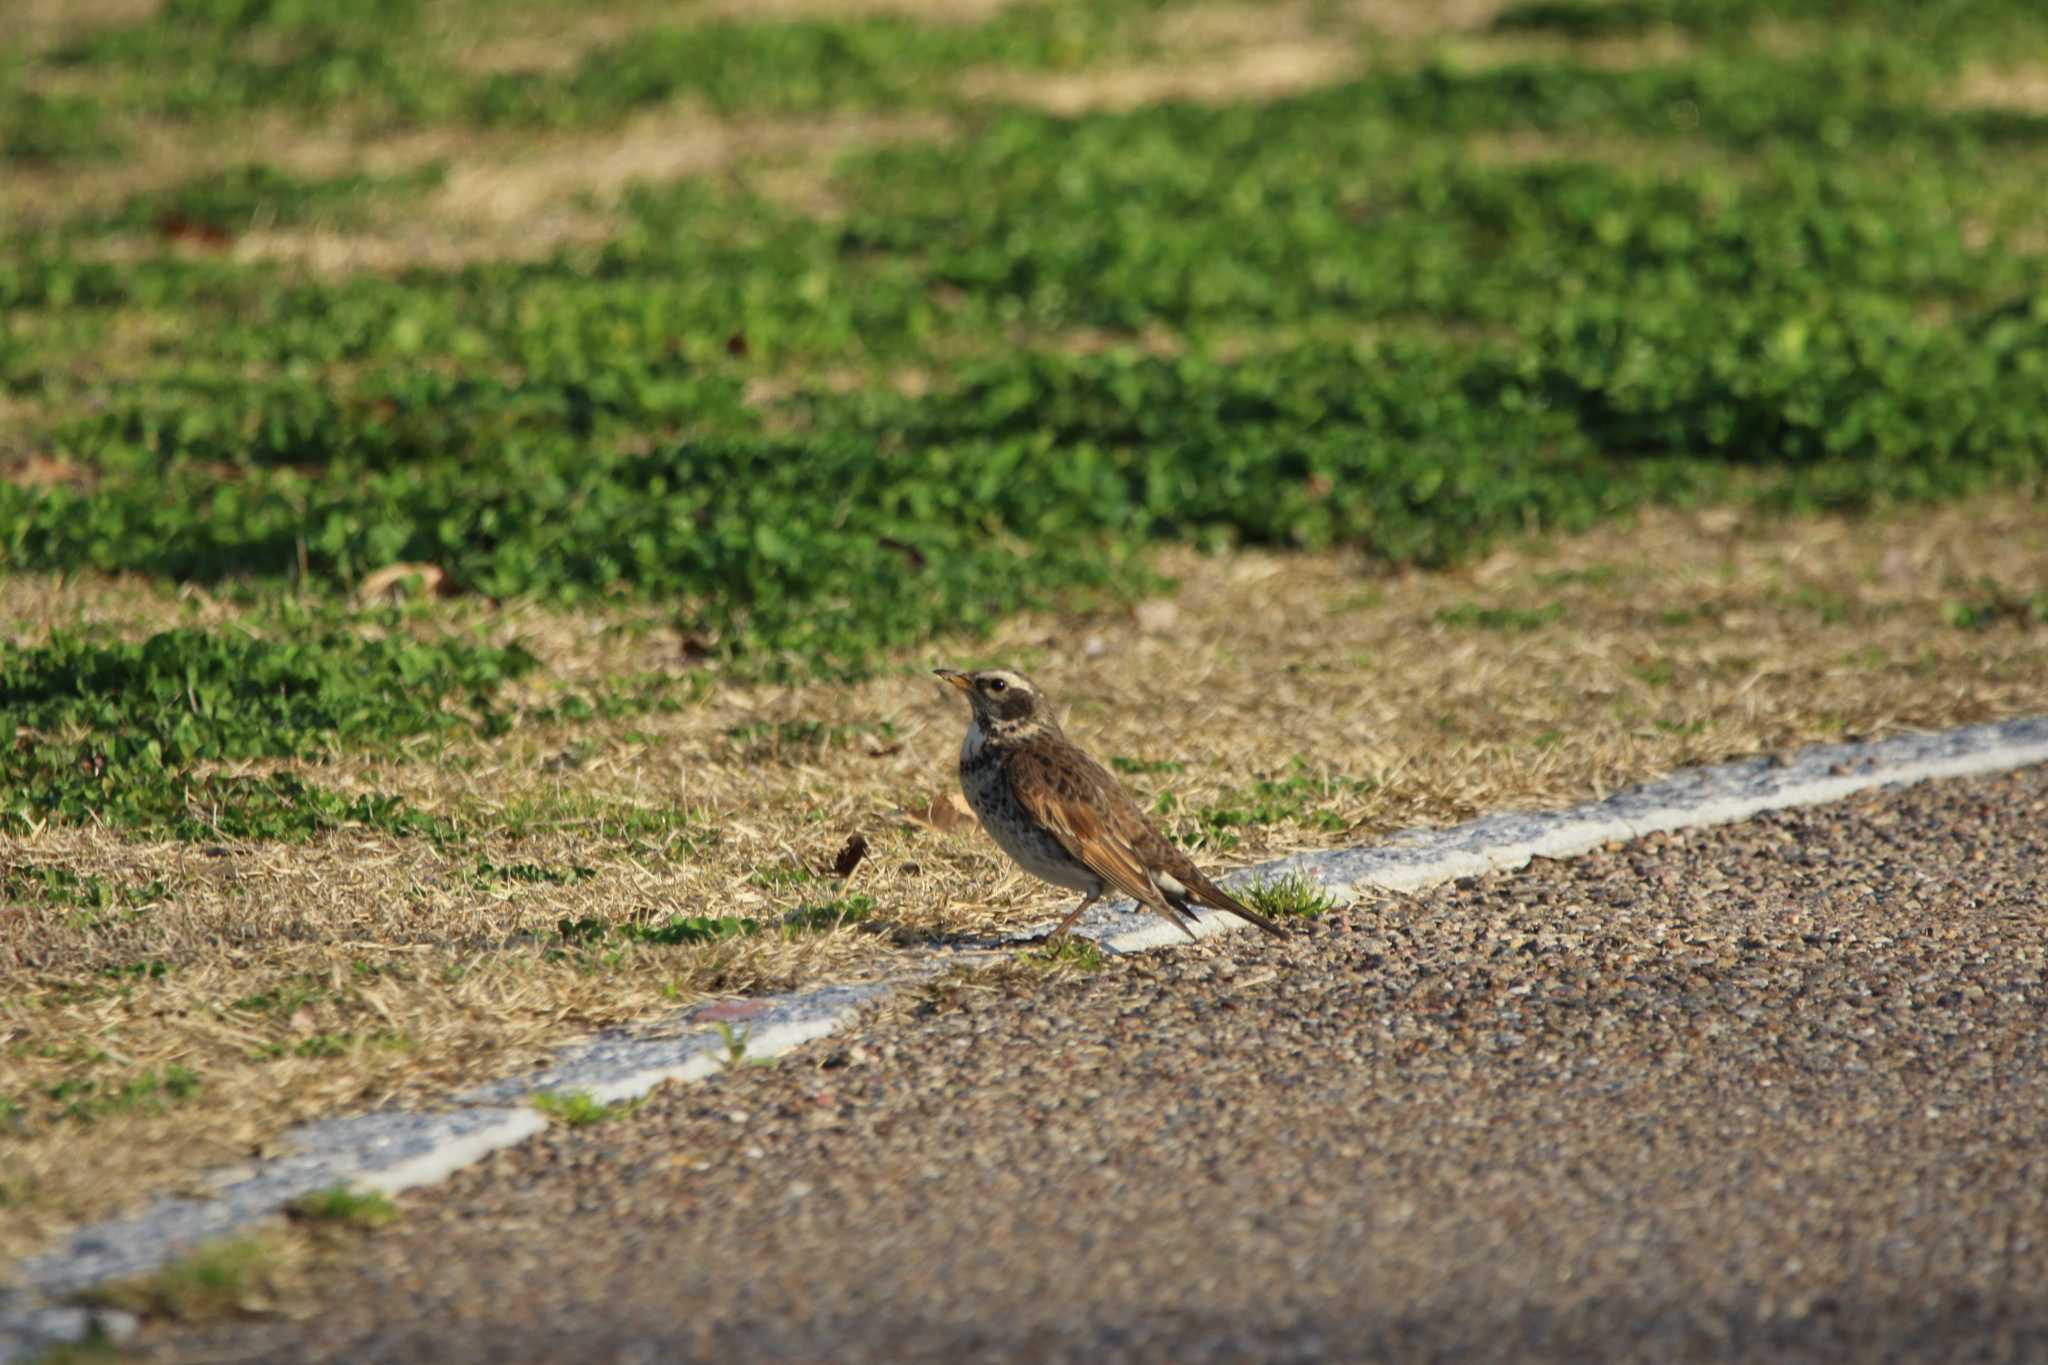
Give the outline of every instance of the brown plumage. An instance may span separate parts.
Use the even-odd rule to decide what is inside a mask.
[[[1029,873],[1085,895],[1054,932],[1059,937],[1107,890],[1127,895],[1193,937],[1191,903],[1229,911],[1273,935],[1285,933],[1272,919],[1246,906],[1215,885],[1151,823],[1114,777],[1065,737],[1041,691],[1020,673],[1000,669],[971,673],[939,668],[935,673],[969,697],[973,715],[959,759],[963,792],[993,839]]]

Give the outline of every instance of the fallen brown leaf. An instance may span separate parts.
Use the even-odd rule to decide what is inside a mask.
[[[832,870],[835,875],[842,878],[849,877],[867,854],[869,846],[864,836],[857,832],[850,836],[833,861]]]
[[[434,564],[407,562],[388,564],[364,576],[358,588],[358,598],[367,601],[383,598],[397,598],[404,595],[408,583],[417,579],[419,595],[440,597],[453,596],[456,590],[445,570]]]
[[[167,240],[191,243],[212,250],[223,250],[233,244],[233,234],[216,224],[193,218],[183,214],[173,212],[160,215],[155,224],[158,231]]]
[[[959,793],[953,792],[934,797],[929,802],[919,806],[904,808],[898,813],[912,823],[946,833],[978,823],[978,819]]]

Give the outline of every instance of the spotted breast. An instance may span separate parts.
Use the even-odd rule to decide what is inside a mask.
[[[1066,851],[1056,838],[1025,812],[1003,770],[1003,754],[990,743],[978,723],[968,729],[960,753],[960,776],[963,793],[991,838],[1028,873],[1062,887],[1092,895],[1101,893],[1104,881]]]

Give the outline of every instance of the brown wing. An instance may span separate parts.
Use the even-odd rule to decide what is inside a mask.
[[[1054,836],[1067,853],[1122,893],[1178,923],[1174,909],[1167,904],[1138,850],[1146,833],[1158,840],[1133,802],[1109,774],[1071,745],[1037,745],[1012,751],[1005,759],[1011,790],[1037,823]]]
[[[1273,936],[1286,933],[1273,919],[1245,905],[1215,885],[1150,822],[1113,776],[1071,743],[1016,749],[1006,759],[1012,789],[1041,826],[1054,834],[1066,851],[1111,885],[1183,928],[1186,899],[1233,913]],[[1164,894],[1154,877],[1162,872],[1186,889],[1186,897]]]

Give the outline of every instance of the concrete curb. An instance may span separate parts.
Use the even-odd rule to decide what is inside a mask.
[[[529,1103],[538,1092],[575,1089],[607,1103],[637,1097],[666,1081],[702,1078],[726,1063],[727,1039],[717,1026],[744,1031],[747,1057],[772,1057],[842,1028],[866,1003],[987,953],[935,950],[921,967],[890,981],[703,1007],[635,1030],[616,1030],[562,1050],[546,1070],[495,1081],[456,1094],[438,1111],[385,1111],[309,1125],[286,1136],[290,1154],[214,1175],[211,1197],[159,1199],[134,1215],[80,1229],[64,1245],[15,1267],[14,1287],[0,1293],[0,1364],[95,1333],[118,1340],[136,1327],[127,1314],[69,1306],[62,1301],[100,1283],[148,1273],[200,1243],[232,1233],[277,1213],[302,1194],[342,1184],[391,1193],[430,1184],[541,1131],[547,1122]],[[1238,886],[1289,876],[1307,877],[1340,901],[1378,891],[1411,892],[1460,877],[1521,868],[1533,857],[1563,858],[1648,833],[1729,823],[1771,810],[1830,802],[1871,788],[2007,771],[2048,761],[2048,716],[1875,742],[1814,746],[1781,758],[1762,758],[1687,772],[1615,794],[1600,802],[1555,813],[1503,813],[1449,829],[1410,832],[1377,847],[1300,854],[1237,872],[1225,881]],[[1181,932],[1126,904],[1095,909],[1075,930],[1110,951],[1124,954],[1186,942]],[[1246,927],[1233,916],[1210,911],[1199,918],[1195,933],[1205,937]],[[1006,940],[1019,943],[1044,935],[1050,923]]]

